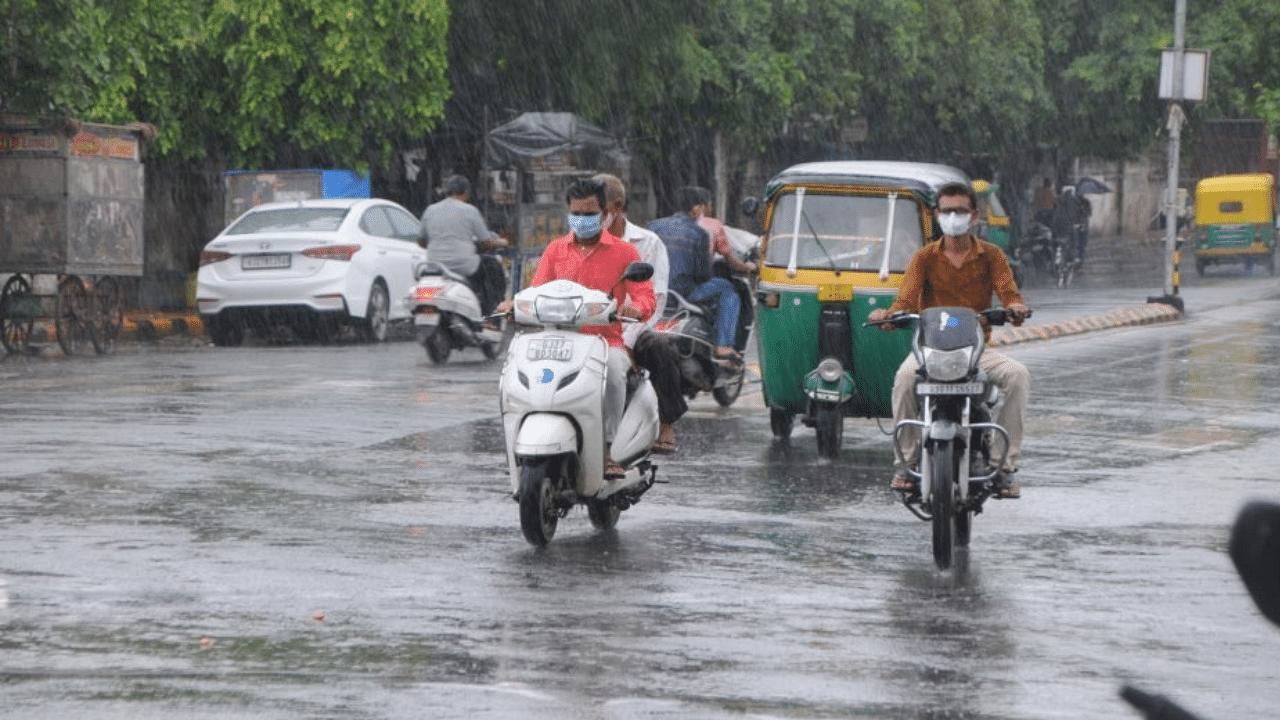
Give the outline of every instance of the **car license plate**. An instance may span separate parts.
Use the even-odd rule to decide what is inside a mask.
[[[571,342],[566,338],[543,338],[529,341],[527,351],[527,359],[532,361],[543,360],[558,360],[563,361],[571,359],[573,347]]]
[[[976,382],[966,383],[932,383],[926,382],[917,384],[916,391],[918,395],[976,395],[982,393],[984,389],[983,383]]]
[[[246,270],[259,269],[272,269],[289,268],[291,265],[291,254],[285,253],[280,254],[266,254],[244,255],[241,260],[242,269]]]

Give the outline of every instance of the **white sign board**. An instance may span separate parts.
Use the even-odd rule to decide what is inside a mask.
[[[1163,49],[1161,56],[1158,98],[1169,100],[1204,101],[1207,94],[1207,75],[1209,60],[1209,51],[1184,49],[1182,53],[1181,86],[1180,97],[1174,97],[1173,81],[1174,77],[1174,58],[1176,53],[1174,49]]]

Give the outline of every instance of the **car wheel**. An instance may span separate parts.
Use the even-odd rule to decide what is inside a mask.
[[[205,323],[211,340],[215,346],[224,347],[232,347],[242,345],[245,335],[245,327],[243,323],[231,318],[223,316],[211,316]]]
[[[388,291],[384,283],[378,279],[371,288],[365,319],[359,322],[358,329],[361,340],[368,342],[382,342],[386,340],[388,334],[390,301]]]

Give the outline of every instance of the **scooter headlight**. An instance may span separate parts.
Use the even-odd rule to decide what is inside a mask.
[[[924,366],[927,376],[932,379],[942,381],[952,381],[964,378],[969,373],[972,348],[966,347],[958,349],[944,351],[931,348],[924,348]]]
[[[535,316],[544,324],[566,324],[571,323],[575,320],[583,300],[578,297],[560,297],[538,296],[535,301]]]
[[[825,383],[835,383],[842,377],[844,370],[840,361],[831,357],[822,359],[817,368],[818,375]]]

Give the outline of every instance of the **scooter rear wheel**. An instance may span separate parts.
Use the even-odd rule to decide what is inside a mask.
[[[442,327],[438,327],[422,341],[428,357],[431,362],[436,365],[444,365],[448,360],[452,347],[448,331]]]
[[[615,528],[622,511],[607,499],[592,499],[587,501],[588,516],[594,528],[598,530],[607,530]]]
[[[546,460],[528,461],[521,469],[519,500],[521,529],[527,541],[536,546],[546,546],[554,536],[558,523],[559,513],[554,504],[554,487],[548,472],[548,464]]]

